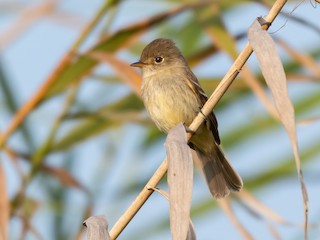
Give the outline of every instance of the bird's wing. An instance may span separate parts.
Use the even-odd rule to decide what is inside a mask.
[[[191,70],[188,69],[187,74],[187,83],[191,90],[192,90],[199,100],[200,103],[202,108],[206,102],[208,98],[205,93],[201,87],[199,82],[198,80]],[[212,131],[215,140],[217,144],[220,144],[220,139],[218,129],[218,123],[215,115],[212,111],[211,113],[206,120],[206,125],[208,129]]]

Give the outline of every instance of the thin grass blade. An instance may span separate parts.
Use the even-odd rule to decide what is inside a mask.
[[[104,62],[112,66],[116,73],[125,83],[129,85],[138,96],[140,96],[141,82],[141,76],[131,67],[127,63],[120,60],[114,55],[112,54],[100,52],[92,52],[86,55],[90,57],[101,62]]]
[[[9,220],[10,206],[8,197],[7,193],[7,189],[6,184],[5,175],[2,162],[0,160],[0,210],[1,208],[0,215],[0,239],[4,239],[2,240],[8,239],[8,226]]]
[[[251,240],[255,239],[253,237],[247,229],[245,228],[241,222],[237,217],[234,212],[231,206],[230,201],[228,198],[223,198],[225,199],[217,200],[217,201],[219,205],[229,218],[231,221],[235,226],[239,232],[240,232],[244,239]]]

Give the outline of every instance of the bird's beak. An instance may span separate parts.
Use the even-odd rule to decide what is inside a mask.
[[[147,65],[146,63],[140,61],[136,62],[129,65],[133,67],[137,67],[141,68]]]

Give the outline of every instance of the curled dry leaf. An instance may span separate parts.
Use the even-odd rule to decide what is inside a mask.
[[[286,77],[281,60],[277,52],[274,42],[270,36],[266,31],[262,30],[259,22],[255,21],[249,29],[248,34],[248,38],[251,45],[257,58],[263,75],[267,84],[271,91],[273,99],[281,121],[283,124],[289,136],[294,155],[303,198],[305,222],[305,239],[307,239],[308,217],[308,198],[307,191],[302,174],[301,163],[298,148],[296,132],[294,109],[288,94]]]
[[[212,112],[212,110],[219,100],[223,95],[236,77],[243,66],[252,53],[252,49],[250,45],[251,44],[247,44],[227,73],[212,95],[210,97],[205,105],[202,109],[202,114],[199,113],[192,123],[189,127],[191,130],[195,130],[202,124],[203,120],[203,114],[208,115]],[[116,239],[126,226],[132,219],[151,194],[153,192],[144,188],[133,202],[128,208],[125,212],[115,224],[110,232],[113,239]],[[156,186],[165,174],[167,170],[167,159],[165,159],[152,176],[148,182],[146,186]],[[277,1],[272,7],[269,12],[266,18],[271,24],[284,6],[287,1]]]
[[[174,240],[186,239],[188,234],[190,213],[192,196],[193,176],[193,164],[191,151],[187,143],[187,137],[184,125],[181,123],[169,131],[165,144],[167,152],[168,166],[168,179],[170,202],[170,223],[172,238]]]
[[[87,227],[87,240],[111,240],[110,236],[108,232],[108,222],[105,216],[91,216],[83,222],[83,225]]]

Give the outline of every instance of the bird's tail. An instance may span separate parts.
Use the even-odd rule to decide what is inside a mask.
[[[204,152],[198,149],[195,149],[197,153],[201,167],[205,176],[209,189],[214,198],[222,198],[229,195],[230,191],[240,191],[243,185],[242,179],[225,157],[220,147],[214,143],[209,151]]]

